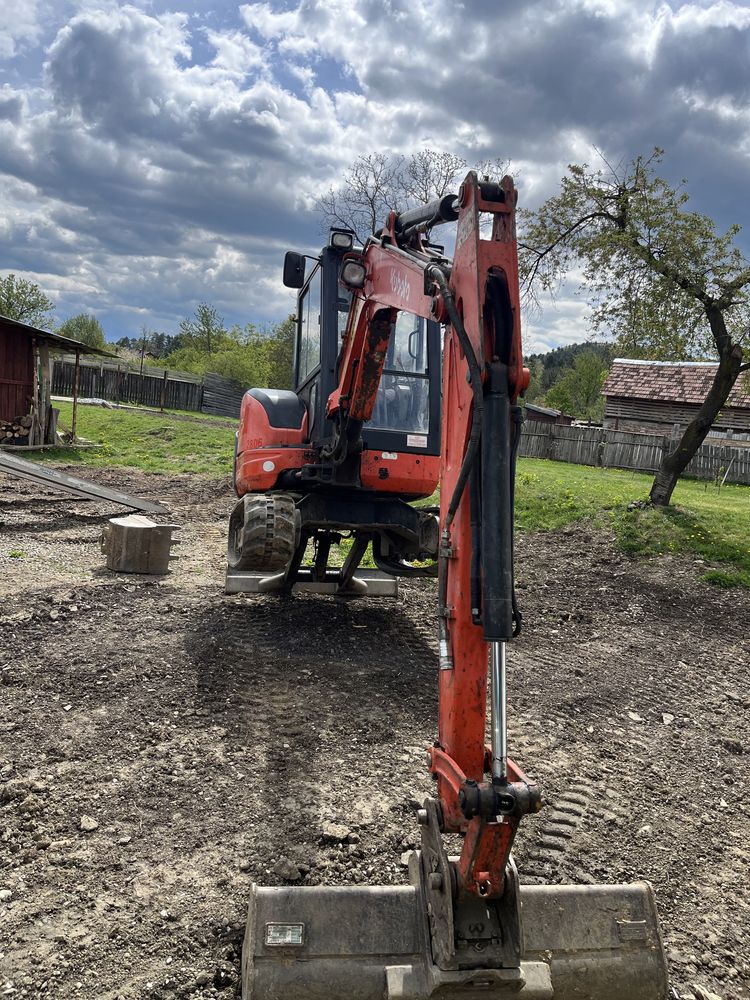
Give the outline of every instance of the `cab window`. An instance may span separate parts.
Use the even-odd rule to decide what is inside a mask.
[[[316,266],[300,298],[299,329],[298,378],[298,384],[302,384],[307,378],[320,364],[321,348],[321,327],[320,316],[321,294],[321,268]]]
[[[427,359],[427,325],[425,320],[407,312],[400,312],[390,338],[372,420],[372,426],[381,429],[426,435],[429,430],[429,385]]]

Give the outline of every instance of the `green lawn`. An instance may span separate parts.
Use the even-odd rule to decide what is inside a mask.
[[[714,484],[693,480],[680,480],[673,496],[673,506],[665,510],[650,507],[628,510],[628,505],[647,498],[652,479],[649,475],[610,469],[598,469],[542,460],[522,459],[519,463],[516,499],[517,522],[521,530],[554,530],[576,521],[587,519],[611,525],[622,550],[634,556],[651,556],[673,553],[687,554],[711,564],[702,575],[706,581],[722,586],[750,586],[750,487],[729,485],[719,489]]]
[[[194,472],[220,476],[231,474],[236,423],[226,420],[226,426],[216,426],[222,418],[212,418],[213,423],[205,424],[206,418],[186,420],[178,419],[169,413],[157,414],[92,406],[79,406],[77,416],[77,436],[101,446],[95,449],[51,449],[35,454],[35,460],[77,463],[95,467],[126,466],[159,473],[180,472]],[[70,429],[72,422],[72,403],[55,403],[60,410],[59,429]]]
[[[692,480],[680,481],[674,495],[674,506],[666,510],[647,507],[628,510],[628,505],[646,499],[651,482],[650,475],[523,458],[519,463],[516,497],[516,519],[520,531],[552,531],[576,521],[587,520],[612,527],[621,550],[633,556],[654,556],[678,552],[707,562],[702,578],[719,586],[750,586],[750,487],[728,485],[719,489],[714,485]],[[178,420],[171,415],[83,406],[78,411],[78,435],[100,445],[97,450],[53,449],[33,455],[36,460],[74,462],[96,467],[131,466],[158,473],[195,472],[224,477],[232,472],[234,423],[218,426],[195,420]],[[72,405],[60,403],[60,425],[70,428]],[[435,496],[424,503],[437,503]]]

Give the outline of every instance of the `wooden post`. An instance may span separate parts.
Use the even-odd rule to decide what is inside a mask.
[[[146,329],[144,325],[142,332],[141,356],[140,361],[140,386],[139,401],[141,405],[143,405],[144,399],[144,377],[143,373],[145,352],[146,348]]]
[[[33,382],[32,417],[33,415],[32,427],[29,436],[29,444],[43,443],[36,440],[38,432],[39,420],[39,405],[38,352],[37,339],[35,335],[32,339],[32,356]]]
[[[596,464],[599,468],[604,466],[604,460],[607,438],[606,430],[602,428],[598,435]]]
[[[164,371],[161,389],[160,406],[161,412],[163,412],[165,408],[165,401],[167,381],[167,370],[165,367]]]
[[[54,436],[51,441],[49,437],[52,418],[52,367],[49,349],[47,342],[43,342],[37,349],[39,358],[39,404],[41,440],[39,444],[55,443]]]
[[[75,375],[74,378],[73,404],[71,433],[73,442],[76,441],[77,407],[77,403],[79,390],[80,370],[80,350],[76,349]]]
[[[547,430],[548,437],[546,445],[546,453],[545,457],[549,460],[555,460],[555,424],[544,424],[546,432]]]

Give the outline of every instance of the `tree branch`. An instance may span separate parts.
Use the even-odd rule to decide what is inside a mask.
[[[634,238],[631,245],[636,254],[659,274],[671,281],[703,304],[706,309],[717,306],[718,302],[711,296],[697,283],[683,274],[660,258],[656,256],[650,248],[642,244],[638,239]]]
[[[544,258],[567,240],[570,236],[587,223],[597,219],[607,219],[614,222],[612,215],[605,212],[593,212],[577,220],[547,246],[541,250],[520,241],[518,247],[535,255],[535,260],[528,274],[523,281],[523,285],[530,286],[536,278]]]
[[[719,302],[723,307],[726,302],[726,308],[733,304],[732,299],[732,295],[750,282],[750,268],[747,268],[738,275],[730,282],[722,286],[722,294]]]

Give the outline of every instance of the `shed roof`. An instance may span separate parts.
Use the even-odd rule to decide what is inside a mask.
[[[701,404],[707,395],[719,364],[712,362],[668,362],[615,359],[602,391],[605,396],[634,398],[644,400],[689,404]],[[732,389],[726,405],[731,407],[750,408],[750,388],[747,381],[741,377]]]
[[[531,411],[550,416],[557,417],[561,415],[562,411],[555,409],[542,406],[537,404],[525,403],[525,408]]]
[[[72,352],[78,351],[82,354],[96,355],[106,357],[118,357],[112,352],[87,345],[79,341],[50,332],[39,329],[19,321],[0,315],[0,327],[7,326],[17,331],[47,342],[50,348]]]

